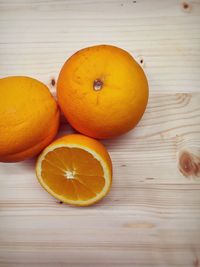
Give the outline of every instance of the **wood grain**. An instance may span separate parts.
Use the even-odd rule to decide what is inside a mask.
[[[100,43],[107,43],[117,45],[129,51],[143,67],[148,77],[150,88],[150,97],[147,109],[142,120],[134,130],[116,139],[103,141],[112,158],[114,167],[113,187],[108,196],[95,206],[83,208],[76,208],[61,204],[43,190],[36,179],[34,170],[35,158],[15,164],[0,164],[0,267],[46,267],[80,267],[119,266],[124,267],[173,266],[200,267],[200,49],[200,1],[153,0],[121,1],[111,0],[103,1],[77,0],[73,1],[33,0],[28,1],[22,0],[10,1],[0,0],[0,77],[11,75],[28,75],[39,79],[48,85],[54,95],[59,68],[71,54],[83,47]],[[58,136],[73,131],[63,118]]]

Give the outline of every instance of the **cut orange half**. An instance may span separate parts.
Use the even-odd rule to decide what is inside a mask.
[[[112,164],[108,153],[103,145],[96,140],[79,134],[71,134],[63,137],[55,141],[47,147],[44,150],[39,157],[36,164],[36,174],[41,185],[52,195],[59,200],[66,203],[82,206],[90,205],[102,199],[108,192],[111,186],[112,178]]]

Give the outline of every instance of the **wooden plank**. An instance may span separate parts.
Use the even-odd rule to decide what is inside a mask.
[[[138,264],[138,266],[175,266],[180,266],[192,266],[193,261],[198,257],[200,249],[200,236],[198,231],[199,227],[199,216],[193,216],[187,217],[185,212],[173,214],[175,216],[166,216],[143,213],[136,215],[134,208],[129,214],[119,213],[111,214],[102,213],[102,216],[97,217],[92,215],[82,216],[75,215],[45,216],[40,214],[40,216],[14,216],[11,221],[10,216],[0,219],[5,226],[2,234],[3,244],[1,244],[1,250],[8,265],[16,262],[22,264],[37,263],[39,267],[44,265],[42,263],[49,264],[64,263],[68,266],[85,266],[89,265],[94,266],[101,263],[114,266],[117,262],[119,266],[129,266],[129,264]],[[8,253],[13,256],[9,257]]]
[[[199,26],[200,20],[200,1],[194,1],[185,9],[180,1],[169,0],[165,2],[157,0],[147,1],[142,1],[89,1],[0,1],[1,19],[0,64],[1,76],[16,75],[27,75],[35,77],[50,85],[51,78],[56,78],[62,65],[66,59],[78,49],[100,43],[107,43],[120,46],[132,53],[138,61],[143,60],[142,64],[149,78],[151,92],[198,92],[200,80],[199,42],[200,30]]]
[[[186,152],[198,156],[200,153],[200,99],[200,94],[194,94],[170,94],[166,95],[152,94],[150,97],[147,109],[141,121],[135,129],[120,137],[112,140],[104,140],[102,141],[107,148],[111,155],[114,163],[114,170],[116,179],[123,184],[121,178],[125,172],[126,178],[126,184],[128,187],[132,183],[143,183],[147,184],[152,183],[167,184],[200,183],[198,177],[200,173],[192,173],[192,177],[187,177],[183,176],[179,169],[184,167],[179,163],[182,154]],[[24,169],[29,171],[29,160],[28,162],[15,164],[8,164],[14,168],[9,170],[9,175],[14,177],[23,175]],[[63,135],[72,132],[72,130],[63,118],[59,135]],[[6,173],[8,166],[7,164],[1,164],[2,172]],[[30,162],[30,170],[33,170],[32,160]],[[160,179],[161,170],[163,170],[162,179]],[[33,177],[32,173],[26,175]],[[19,180],[15,184],[16,186],[19,182]]]
[[[1,243],[2,266],[13,266],[17,263],[20,267],[29,264],[41,266],[54,266],[58,261],[69,266],[97,266],[103,264],[123,266],[130,266],[134,263],[138,266],[192,266],[192,264],[200,254],[200,235],[199,226],[200,212],[200,180],[197,175],[185,176],[179,171],[179,156],[182,150],[198,155],[200,146],[199,133],[200,112],[199,105],[200,94],[183,94],[159,95],[151,95],[147,111],[143,119],[135,130],[117,139],[104,141],[112,157],[114,165],[114,177],[112,190],[106,198],[95,206],[82,209],[59,204],[59,202],[47,194],[41,187],[37,181],[34,171],[35,159],[15,164],[0,164],[1,173],[0,178],[1,185],[0,189],[1,217],[0,231]],[[72,131],[62,119],[61,134]],[[171,127],[173,120],[176,127]],[[155,129],[154,122],[159,126]],[[187,127],[189,121],[192,126]],[[9,166],[9,176],[7,176]],[[15,255],[11,257],[7,255]]]
[[[200,1],[152,0],[121,1],[111,0],[104,1],[78,0],[72,1],[68,0],[19,0],[13,1],[0,0],[0,61],[1,77],[9,75],[27,75],[37,78],[47,84],[54,95],[56,85],[52,85],[52,78],[56,81],[60,68],[67,57],[82,47],[102,43],[108,43],[120,46],[129,51],[143,67],[148,76],[150,88],[150,100],[142,120],[134,130],[116,139],[103,141],[112,158],[114,167],[113,187],[107,197],[93,207],[77,208],[61,204],[42,189],[35,176],[35,158],[20,163],[0,164],[0,267],[46,267],[61,267],[138,266],[175,266],[198,267],[200,263],[200,93],[200,26]],[[63,117],[58,136],[73,132]]]

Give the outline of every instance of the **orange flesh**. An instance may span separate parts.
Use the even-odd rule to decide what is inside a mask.
[[[57,148],[47,154],[42,162],[42,171],[41,176],[47,186],[51,189],[57,194],[66,197],[71,200],[87,200],[92,198],[96,196],[104,188],[105,182],[103,171],[102,167],[98,160],[94,158],[92,154],[82,149],[78,148],[71,148],[64,147],[60,148]]]

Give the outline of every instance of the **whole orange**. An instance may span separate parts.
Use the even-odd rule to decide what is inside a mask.
[[[0,161],[5,162],[20,161],[38,154],[43,148],[51,142],[55,135],[56,135],[59,123],[59,110],[57,104],[46,86],[42,83],[32,78],[19,76],[13,76],[0,79]]]
[[[134,128],[141,118],[145,110],[148,99],[148,85],[146,77],[142,69],[129,53],[117,47],[108,45],[99,45],[80,50],[69,58],[65,63],[60,72],[57,85],[58,102],[64,114],[71,125],[78,131],[86,135],[96,138],[110,138],[124,133]]]

